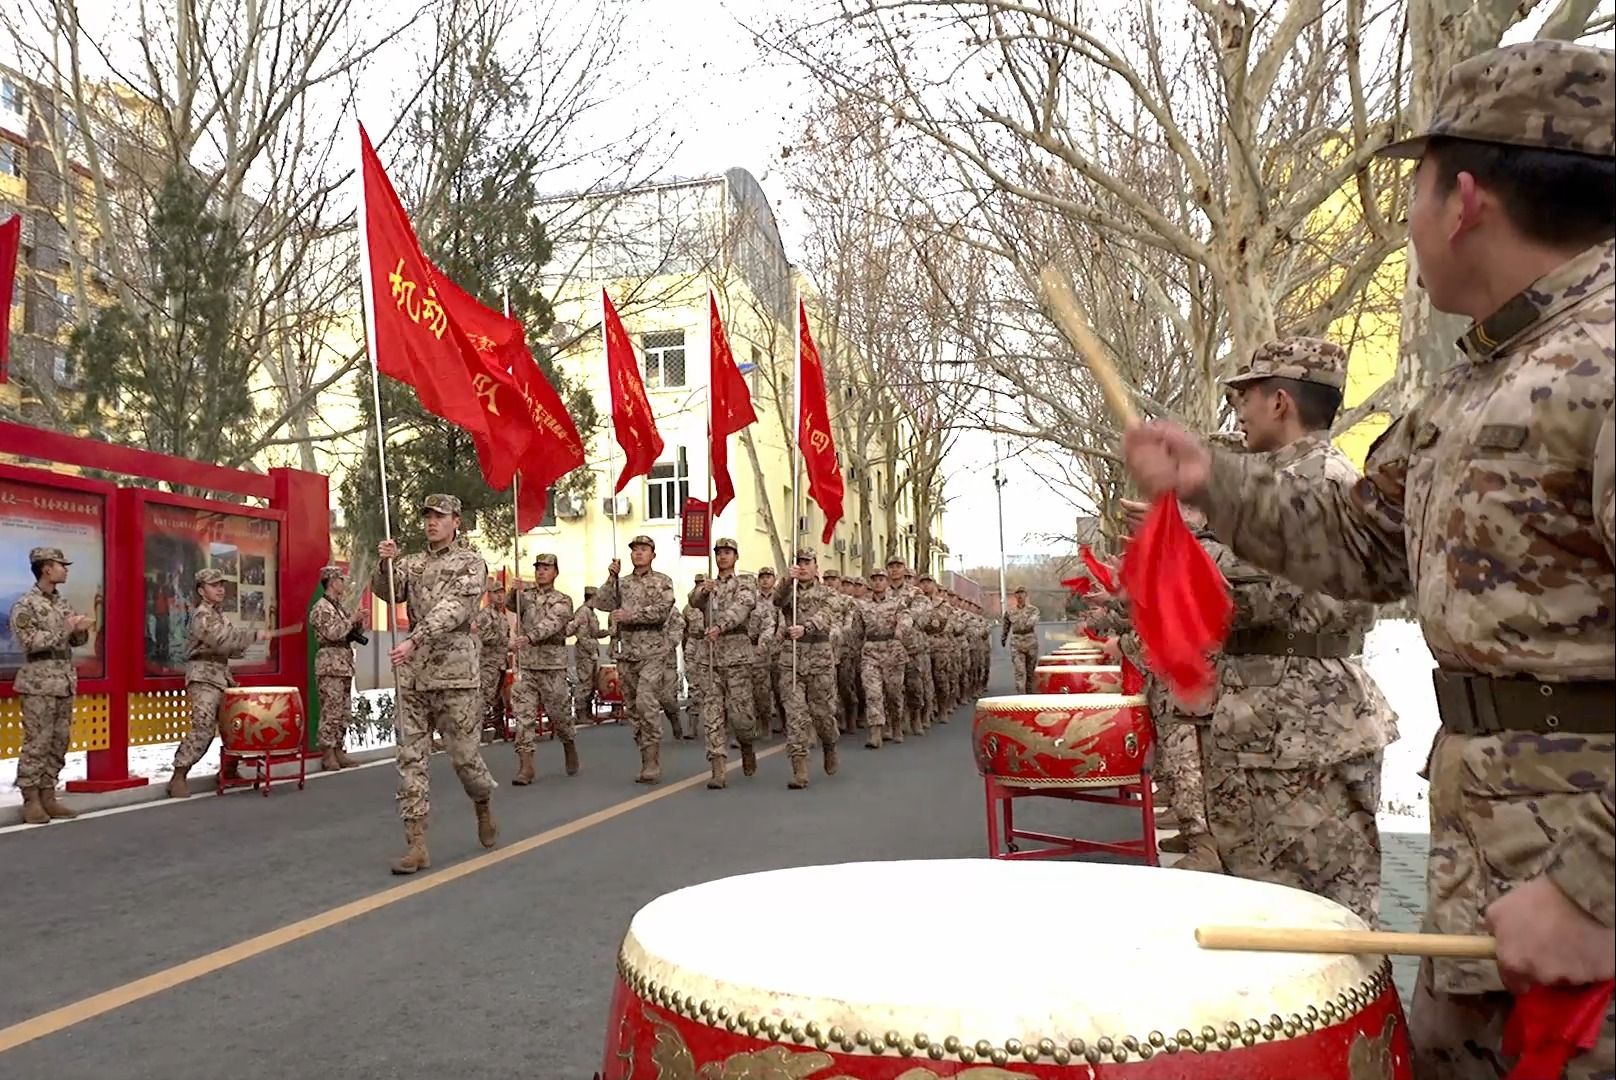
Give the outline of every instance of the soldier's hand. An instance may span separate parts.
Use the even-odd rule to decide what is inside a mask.
[[[1551,878],[1541,876],[1520,885],[1486,908],[1483,923],[1496,937],[1497,961],[1505,986],[1517,993],[1534,985],[1577,986],[1603,982],[1616,976],[1616,930],[1601,924],[1572,901]]]
[[[411,639],[405,639],[389,651],[389,658],[393,665],[397,666],[405,662],[412,654],[415,648],[415,642]]]
[[[362,607],[355,610],[351,619],[352,624],[357,627],[363,623],[365,616],[365,611]]]
[[[706,639],[710,642],[716,641],[720,635],[720,629],[714,626],[708,628],[705,633]]]
[[[394,558],[398,555],[399,549],[396,541],[389,538],[383,540],[378,543],[378,556],[383,559],[390,559]]]
[[[80,630],[87,631],[94,628],[95,623],[92,617],[85,615],[74,615],[70,623],[70,630],[75,632]]]
[[[608,568],[608,576],[614,578],[620,575],[621,560],[615,558],[610,561]]]
[[[787,637],[791,640],[795,641],[801,638],[805,632],[805,628],[800,625],[793,625],[787,629]]]
[[[531,643],[526,635],[520,635],[511,640],[511,645],[512,649],[521,649],[526,647]]]
[[[1131,427],[1123,435],[1123,453],[1128,470],[1146,494],[1152,497],[1171,491],[1188,500],[1203,494],[1210,477],[1211,455],[1205,444],[1193,435],[1172,423],[1156,421]]]
[[[1149,509],[1149,503],[1130,499],[1124,498],[1119,500],[1119,507],[1121,511],[1124,523],[1130,535],[1137,533],[1142,525]]]

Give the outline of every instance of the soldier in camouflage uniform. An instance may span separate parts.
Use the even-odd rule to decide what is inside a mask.
[[[749,625],[749,633],[758,661],[752,668],[757,738],[762,740],[775,731],[779,716],[775,688],[775,660],[778,650],[778,624],[779,614],[770,601],[774,589],[776,576],[772,567],[762,567],[755,577],[759,602],[755,605]]]
[[[685,679],[688,689],[688,707],[693,734],[698,719],[705,716],[703,705],[705,694],[710,684],[711,666],[709,652],[701,643],[705,640],[706,623],[705,614],[688,601],[681,613],[681,646]],[[697,573],[694,577],[694,585],[698,586],[708,581],[707,573]]]
[[[21,700],[23,743],[15,781],[24,798],[24,822],[39,825],[56,818],[74,818],[77,813],[59,802],[55,789],[70,741],[77,674],[72,658],[72,648],[87,643],[94,619],[73,612],[57,588],[66,581],[70,562],[59,548],[37,546],[28,553],[36,585],[15,602],[10,613],[10,633],[25,657],[12,686]]]
[[[887,577],[877,575],[871,579],[872,596],[857,601],[863,629],[861,672],[867,706],[868,748],[880,749],[884,733],[891,726],[893,742],[904,742],[901,722],[906,656],[900,636],[912,624],[903,599],[890,593]]]
[[[712,775],[706,786],[712,790],[726,787],[727,741],[731,736],[738,742],[742,757],[743,775],[750,777],[756,772],[754,692],[753,671],[757,666],[756,648],[751,637],[754,613],[760,602],[754,577],[735,573],[739,545],[731,538],[719,538],[713,547],[718,570],[716,582],[698,582],[688,599],[703,628],[703,640],[693,646],[696,666],[703,674],[703,731]]]
[[[599,641],[606,635],[595,608],[596,586],[587,586],[584,593],[584,601],[577,609],[567,631],[574,639],[574,660],[575,682],[573,695],[577,722],[587,722],[593,720],[591,708],[599,666]]]
[[[927,614],[923,623],[927,636],[932,674],[932,701],[930,716],[933,722],[947,723],[947,718],[952,709],[952,672],[954,661],[952,642],[952,623],[946,600],[940,594],[935,578],[928,573],[918,577],[918,587],[927,607]]]
[[[664,669],[659,689],[658,698],[662,711],[669,721],[675,739],[694,740],[694,718],[687,726],[680,702],[681,656],[685,627],[684,614],[676,606],[670,611],[666,624],[666,632],[668,640],[668,662]]]
[[[818,580],[817,553],[811,548],[798,548],[792,574],[777,584],[773,599],[786,624],[783,634],[782,657],[794,666],[787,677],[785,702],[787,749],[793,775],[787,786],[798,790],[808,786],[807,759],[810,735],[816,733],[823,751],[823,767],[827,776],[835,774],[838,769],[835,672],[831,641],[837,618],[828,589]]]
[[[487,570],[484,560],[458,538],[462,506],[457,496],[431,493],[423,500],[421,518],[428,547],[425,552],[399,557],[399,545],[390,538],[378,543],[379,564],[372,576],[372,592],[386,603],[405,602],[409,623],[409,635],[390,650],[397,690],[397,725],[398,809],[405,826],[407,850],[391,867],[394,874],[411,874],[431,866],[426,837],[430,811],[429,761],[432,732],[439,732],[462,787],[474,804],[479,842],[485,849],[495,846],[498,828],[491,811],[491,793],[498,787],[480,754],[480,645],[472,626],[479,598],[486,588]]]
[[[904,726],[910,734],[924,734],[929,727],[932,696],[929,647],[924,627],[927,605],[913,583],[913,577],[900,559],[890,559],[888,566],[889,591],[899,597],[910,617],[907,630],[899,632],[906,656],[904,704]]]
[[[512,785],[526,786],[535,780],[534,756],[537,748],[537,718],[540,705],[563,749],[566,775],[576,775],[579,768],[573,713],[567,687],[567,630],[574,617],[571,597],[553,587],[559,567],[555,554],[539,554],[534,561],[535,586],[524,591],[520,609],[522,621],[518,636],[511,643],[517,654],[519,674],[511,695],[516,727],[514,744],[520,767]]]
[[[363,619],[363,612],[357,609],[350,615],[341,606],[349,583],[340,566],[329,565],[321,569],[322,598],[310,608],[309,623],[317,639],[315,667],[320,715],[317,741],[322,754],[321,767],[323,771],[352,767],[357,764],[345,751],[345,736],[351,721],[351,701],[354,660],[350,635]]]
[[[609,565],[607,581],[598,590],[596,599],[600,609],[614,613],[619,639],[619,668],[627,712],[633,726],[635,742],[640,751],[641,767],[636,783],[657,784],[661,778],[660,747],[662,735],[662,693],[666,669],[673,659],[670,655],[667,623],[676,606],[672,579],[650,567],[655,557],[655,543],[649,536],[639,535],[630,540],[632,571],[626,579],[620,578],[620,561],[614,558]]]
[[[1015,588],[1009,609],[1002,618],[1001,646],[1009,644],[1013,636],[1014,644],[1010,646],[1015,693],[1022,694],[1031,692],[1033,671],[1036,665],[1039,649],[1037,626],[1040,616],[1039,608],[1028,603],[1028,589],[1024,586]]]
[[[507,599],[496,578],[489,575],[485,588],[486,603],[474,616],[473,629],[479,640],[479,685],[483,727],[503,733],[505,709],[501,694],[502,686],[510,662],[510,621],[507,616]]]
[[[187,776],[190,770],[204,755],[218,732],[218,721],[224,690],[237,684],[228,667],[228,660],[243,656],[250,644],[267,638],[267,632],[234,628],[219,609],[225,595],[224,576],[218,569],[206,568],[195,573],[195,586],[201,601],[191,614],[187,632],[186,690],[191,710],[190,728],[176,750],[168,795],[175,798],[188,798]],[[231,775],[235,761],[220,765]]]
[[[1440,669],[1433,675],[1442,727],[1429,759],[1431,836],[1426,931],[1494,935],[1498,960],[1424,960],[1410,1014],[1418,1080],[1496,1080],[1513,1065],[1500,1046],[1514,991],[1532,985],[1593,985],[1616,976],[1616,683],[1616,622],[1616,432],[1612,423],[1616,381],[1616,151],[1616,57],[1608,50],[1536,40],[1494,50],[1459,64],[1445,76],[1428,134],[1391,150],[1420,158],[1409,215],[1410,235],[1431,306],[1474,320],[1459,344],[1463,354],[1426,397],[1401,413],[1369,452],[1363,479],[1354,485],[1283,475],[1266,462],[1211,451],[1169,424],[1130,430],[1124,443],[1130,467],[1148,491],[1172,490],[1207,509],[1214,528],[1242,558],[1334,595],[1384,603],[1408,595]],[[1611,1005],[1595,1046],[1572,1059],[1564,1075],[1575,1080],[1610,1077],[1616,1068],[1616,1007]]]

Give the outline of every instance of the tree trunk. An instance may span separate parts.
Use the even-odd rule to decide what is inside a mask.
[[[740,437],[747,453],[760,506],[762,510],[776,566],[787,569],[793,564],[786,557],[786,551],[773,510],[771,496],[767,489],[756,446],[749,426],[741,430]]]

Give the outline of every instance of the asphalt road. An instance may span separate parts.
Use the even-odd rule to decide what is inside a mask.
[[[770,755],[752,780],[741,779],[734,756],[729,790],[683,790],[495,865],[0,1052],[0,1078],[47,1078],[330,1077],[589,1078],[599,1065],[617,947],[633,913],[660,894],[697,882],[764,869],[870,859],[978,857],[985,855],[982,790],[969,751],[969,709],[927,737],[871,753],[860,736],[845,738],[841,773],[825,779],[816,766],[807,792],[788,792],[785,755]],[[386,864],[402,850],[402,829],[393,814],[394,771],[383,764],[262,797],[205,795],[131,812],[0,836],[0,912],[4,912],[4,977],[0,979],[0,1029],[397,885]],[[580,732],[581,776],[561,777],[558,745],[540,746],[540,782],[524,790],[508,786],[515,756],[505,743],[484,749],[502,786],[494,801],[504,846],[647,792],[630,782],[638,761],[626,727],[607,725]],[[434,817],[429,835],[435,873],[479,854],[471,810],[442,754],[433,759]],[[838,921],[867,917],[858,898],[850,899],[821,926],[778,926],[766,912],[714,911],[692,934],[793,934],[808,948],[834,948]],[[1053,805],[1017,811],[1031,825],[1079,823],[1096,836],[1128,831],[1123,810]],[[663,743],[667,780],[706,773],[699,742]],[[1008,683],[1008,662],[997,654],[994,686]]]

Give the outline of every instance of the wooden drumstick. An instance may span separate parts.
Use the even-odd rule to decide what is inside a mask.
[[[1109,409],[1123,429],[1137,425],[1140,420],[1122,380],[1103,347],[1087,325],[1068,279],[1065,274],[1050,264],[1045,266],[1040,275],[1041,291],[1058,325],[1096,379]]]
[[[304,624],[300,622],[295,624],[270,631],[265,634],[265,640],[274,639],[300,633],[304,630]]]
[[[1362,930],[1326,930],[1291,928],[1231,926],[1202,926],[1195,930],[1195,941],[1202,949],[1272,952],[1421,956],[1474,959],[1495,959],[1495,939],[1489,936],[1427,933],[1404,933]]]

